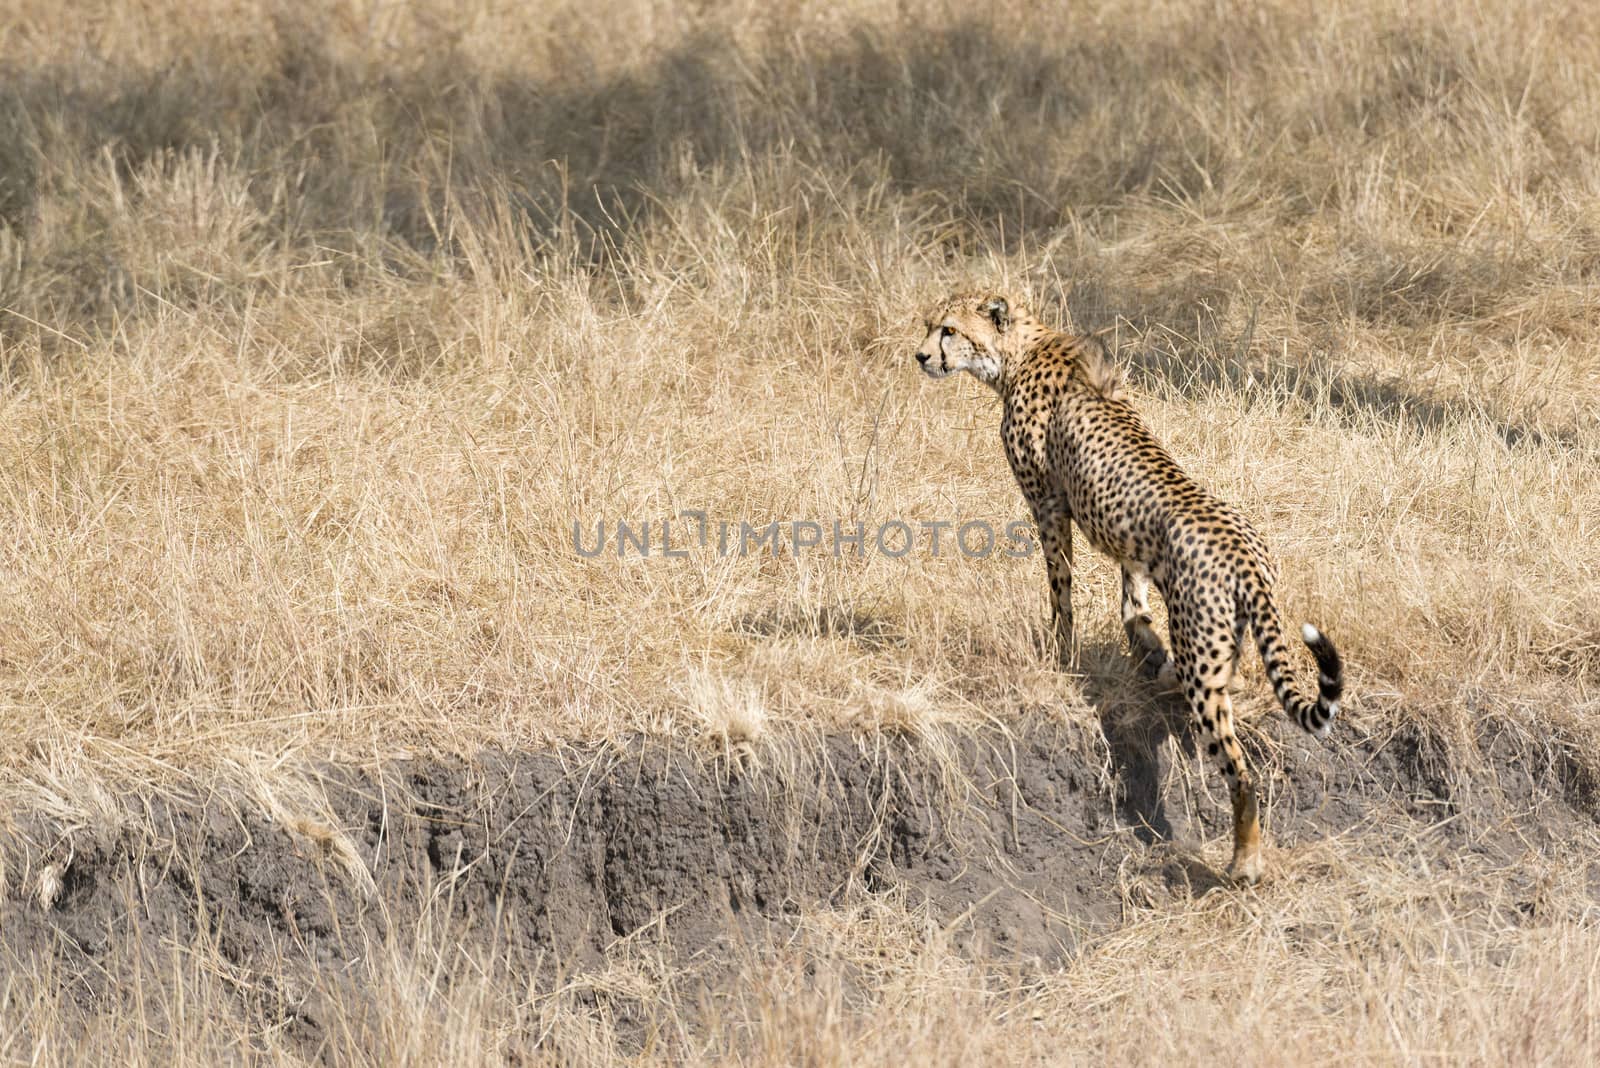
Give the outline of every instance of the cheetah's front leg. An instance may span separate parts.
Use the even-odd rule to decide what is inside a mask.
[[[1062,667],[1070,666],[1073,661],[1073,621],[1071,599],[1072,536],[1070,514],[1063,508],[1046,506],[1033,508],[1050,587],[1058,661]]]

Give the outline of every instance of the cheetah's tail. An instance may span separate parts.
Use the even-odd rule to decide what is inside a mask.
[[[1297,690],[1284,648],[1278,614],[1270,594],[1263,591],[1255,594],[1253,626],[1264,665],[1277,697],[1289,717],[1305,730],[1319,737],[1326,737],[1339,710],[1339,702],[1343,692],[1343,670],[1341,658],[1331,639],[1310,624],[1302,626],[1302,637],[1316,661],[1320,675],[1317,700],[1311,701]]]

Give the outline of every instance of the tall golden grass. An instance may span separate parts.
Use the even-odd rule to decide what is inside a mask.
[[[0,794],[78,820],[109,818],[128,796],[310,756],[349,760],[646,734],[708,736],[712,745],[797,744],[825,730],[926,729],[1036,715],[1092,717],[1076,678],[1054,671],[1038,558],[815,553],[584,558],[572,531],[704,510],[714,522],[1021,519],[987,391],[914,374],[915,312],[958,284],[996,284],[1078,329],[1112,328],[1142,411],[1185,466],[1255,519],[1279,558],[1287,614],[1323,625],[1347,655],[1355,730],[1419,723],[1470,766],[1481,722],[1495,718],[1600,770],[1600,154],[1600,15],[1587,3],[1102,3],[596,3],[11,3],[0,17]],[[1140,921],[1105,955],[1017,1001],[955,963],[914,996],[946,999],[919,1016],[881,991],[840,1005],[772,995],[763,1013],[811,1012],[848,1039],[820,1060],[889,1059],[913,1026],[945,1060],[963,1051],[938,1028],[949,1007],[978,1014],[980,1053],[1163,1053],[1102,1029],[1148,1000],[1164,1043],[1216,1022],[1148,976],[1187,976],[1271,1062],[1274,1020],[1304,1010],[1388,1032],[1327,1027],[1320,1050],[1354,1059],[1485,1058],[1521,1048],[1503,997],[1566,1031],[1524,1037],[1536,1059],[1594,1049],[1590,927],[1570,924],[1459,944],[1436,925],[1443,985],[1417,987],[1410,951],[1383,949],[1366,971],[1339,947],[1365,921],[1348,896],[1420,904],[1341,854],[1308,898],[1336,914],[1325,931],[1299,934],[1292,900],[1248,916],[1208,902]],[[1086,664],[1119,648],[1113,569],[1080,553],[1078,611]],[[781,1032],[750,1023],[758,1062],[784,1062]],[[1239,697],[1244,718],[1276,716],[1263,685]],[[1288,989],[1313,999],[1258,999],[1286,966]],[[1463,1001],[1482,1010],[1460,1025],[1439,1022]],[[1110,1016],[1086,1018],[1100,988]]]

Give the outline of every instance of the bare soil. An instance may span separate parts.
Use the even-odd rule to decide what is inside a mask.
[[[943,747],[906,737],[831,735],[785,767],[754,753],[713,758],[659,741],[536,753],[484,752],[473,760],[405,760],[368,772],[328,766],[313,770],[339,827],[283,818],[237,800],[146,798],[123,828],[61,827],[40,814],[14,814],[4,838],[9,892],[0,903],[0,953],[12,967],[50,967],[85,1015],[125,1005],[131,976],[180,945],[211,944],[232,967],[243,1010],[300,1037],[312,1053],[325,1037],[318,1003],[358,959],[430,917],[446,921],[458,946],[490,949],[539,984],[594,969],[627,941],[648,934],[701,961],[712,989],[722,962],[787,933],[801,909],[862,895],[900,893],[927,904],[963,951],[1033,969],[1063,967],[1085,943],[1114,928],[1131,899],[1224,892],[1273,892],[1274,875],[1260,891],[1235,891],[1219,875],[1227,813],[1164,712],[1130,727],[1105,724],[1098,738],[1043,720],[961,736]],[[1555,845],[1597,814],[1595,789],[1549,739],[1537,747],[1507,728],[1486,728],[1477,739],[1478,767],[1450,767],[1445,748],[1406,728],[1380,737],[1345,726],[1327,748],[1274,724],[1250,737],[1268,779],[1269,863],[1334,835],[1359,852],[1384,853],[1407,826],[1431,845],[1432,863],[1450,867],[1469,851],[1505,861]],[[341,859],[339,841],[350,842],[372,885]],[[1600,901],[1600,867],[1590,887]]]

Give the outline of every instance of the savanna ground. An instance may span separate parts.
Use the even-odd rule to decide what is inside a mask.
[[[1595,1062],[1600,1048],[1600,67],[1600,10],[1587,3],[1360,2],[991,4],[831,3],[51,3],[10,0],[0,18],[0,1059],[38,1063],[698,1062]],[[1122,653],[1114,568],[1078,553],[1078,671],[1055,669],[1039,559],[926,552],[583,557],[572,531],[704,510],[713,522],[1022,519],[986,389],[916,374],[917,310],[954,286],[997,284],[1077,329],[1110,329],[1142,410],[1184,465],[1255,519],[1278,556],[1286,616],[1324,625],[1347,657],[1350,700],[1326,747],[1294,734],[1252,663],[1236,701],[1268,784],[1268,882],[1250,891],[1219,884],[1225,794]],[[530,917],[507,901],[509,827],[542,804],[525,871],[572,870],[611,921],[568,946],[513,933],[588,928],[584,895],[547,885]],[[730,804],[749,825],[717,853],[754,866],[710,873],[637,829],[728,828]],[[688,891],[628,890],[676,855]],[[710,891],[729,916],[720,928],[688,903]],[[803,892],[777,903],[764,888],[784,869]]]

